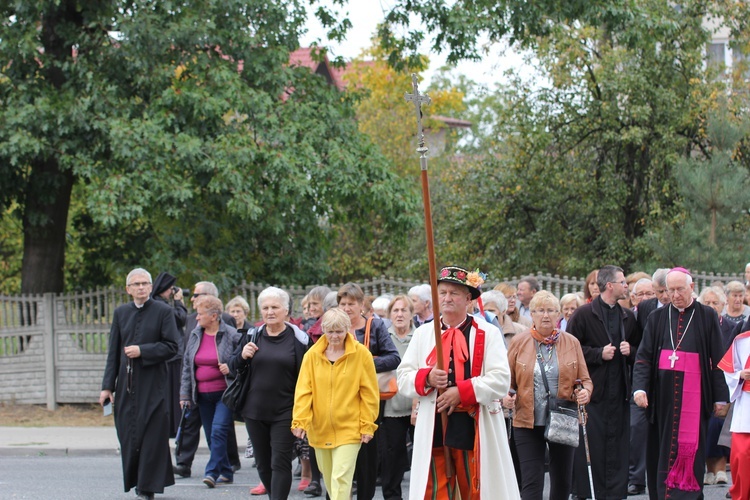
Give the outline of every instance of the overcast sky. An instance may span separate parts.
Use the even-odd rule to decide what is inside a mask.
[[[353,25],[344,44],[333,44],[325,40],[325,32],[312,14],[308,22],[308,32],[301,40],[301,46],[309,46],[312,41],[320,38],[322,45],[327,45],[333,56],[342,56],[348,60],[358,56],[363,48],[370,46],[370,40],[375,32],[377,24],[384,19],[384,11],[395,3],[391,0],[350,0],[350,4],[344,9]],[[503,53],[502,49],[497,47],[480,63],[460,63],[456,70],[475,81],[492,87],[494,83],[503,81],[502,75],[505,70],[513,66],[518,67],[523,64],[522,56],[512,51],[508,50]],[[445,64],[446,55],[429,52],[429,44],[426,43],[421,51],[429,56],[431,62],[429,70],[423,74],[428,85],[435,70]]]

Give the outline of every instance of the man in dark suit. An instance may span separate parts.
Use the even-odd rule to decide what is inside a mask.
[[[631,391],[630,368],[635,360],[635,350],[640,342],[641,332],[632,310],[622,307],[617,301],[628,297],[628,286],[621,268],[607,264],[598,271],[597,279],[600,295],[587,304],[576,309],[568,324],[568,331],[579,340],[594,387],[590,403],[587,407],[590,418],[588,422],[588,436],[599,445],[591,448],[590,466],[595,492],[591,492],[588,481],[580,480],[587,476],[587,455],[582,447],[575,449],[573,495],[580,498],[605,498],[622,498],[626,496],[628,480],[629,435],[630,423],[628,407]]]
[[[628,495],[640,495],[645,492],[646,484],[646,452],[648,437],[648,422],[645,408],[638,407],[631,398],[630,409],[630,442]],[[641,330],[645,329],[646,321],[652,312],[670,303],[670,298],[667,292],[666,279],[669,269],[661,268],[656,270],[652,276],[652,287],[656,297],[639,302],[635,310]]]

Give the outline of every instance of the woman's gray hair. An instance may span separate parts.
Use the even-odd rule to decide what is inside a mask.
[[[431,288],[429,284],[422,284],[420,285],[416,285],[409,289],[408,295],[415,295],[425,302],[430,302],[432,297],[431,296]]]
[[[703,289],[700,294],[698,298],[698,303],[704,304],[705,295],[708,293],[712,293],[715,294],[721,304],[726,305],[727,303],[727,298],[722,288],[717,286],[711,286]]]
[[[330,291],[325,297],[323,301],[323,308],[324,312],[337,307],[338,305],[338,293],[335,291]]]
[[[583,303],[583,299],[576,293],[569,293],[564,295],[560,300],[560,306],[561,308],[571,302],[575,301],[579,308]],[[651,281],[650,279],[647,281]]]
[[[734,292],[739,293],[743,293],[744,295],[745,290],[745,286],[739,281],[734,280],[729,282],[725,286],[725,292],[727,295]]]
[[[317,286],[312,288],[307,295],[308,300],[313,299],[323,303],[326,297],[331,291],[330,287],[324,286]]]
[[[267,299],[274,299],[279,301],[282,305],[286,312],[289,313],[290,296],[287,292],[282,289],[272,286],[265,289],[258,295],[257,302],[259,307],[262,308],[262,303]]]
[[[498,291],[494,290],[490,290],[481,294],[481,299],[484,305],[491,303],[495,304],[500,312],[504,315],[507,310],[508,302],[504,294]]]
[[[241,307],[244,311],[246,315],[249,314],[249,309],[250,311],[249,305],[245,298],[241,296],[236,296],[227,303],[224,310],[228,311],[232,308],[237,306]]]

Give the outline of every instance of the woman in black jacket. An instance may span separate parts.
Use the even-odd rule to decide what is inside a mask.
[[[292,412],[296,382],[304,355],[312,343],[308,335],[295,326],[284,321],[289,311],[289,296],[285,291],[275,287],[268,287],[259,294],[258,303],[264,324],[253,334],[254,341],[248,342],[236,352],[230,366],[239,371],[249,370],[248,392],[240,412],[245,420],[246,426],[253,445],[258,472],[262,483],[251,490],[251,494],[267,494],[271,500],[282,500],[287,498],[291,489],[293,448],[295,438],[291,431]]]
[[[355,337],[360,343],[364,343],[368,322],[370,330],[369,334],[370,342],[368,347],[374,358],[375,367],[377,373],[395,370],[400,362],[400,356],[390,337],[387,328],[381,319],[375,317],[368,319],[363,316],[364,300],[365,296],[361,288],[353,283],[347,283],[340,288],[337,295],[338,305],[350,318]],[[378,463],[377,448],[377,435],[376,438],[361,446],[357,459],[355,474],[357,485],[357,499],[371,500],[375,493]],[[382,403],[376,423],[381,421],[383,409]]]

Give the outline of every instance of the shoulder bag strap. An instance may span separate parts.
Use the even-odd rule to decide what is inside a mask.
[[[371,326],[373,319],[372,317],[371,317],[367,319],[363,344],[366,347],[370,350],[370,338]]]
[[[545,369],[542,362],[541,345],[539,343],[536,356],[540,369],[542,377],[543,382],[546,390],[548,399],[551,397],[548,381],[546,376]]]

